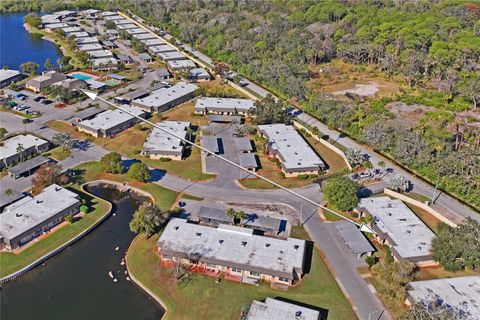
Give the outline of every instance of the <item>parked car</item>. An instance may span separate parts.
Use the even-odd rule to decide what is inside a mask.
[[[38,102],[42,100],[46,98],[42,96],[38,96],[33,99],[35,100],[33,101]]]
[[[372,173],[368,171],[366,171],[361,173],[360,172],[359,177],[362,179],[366,178],[370,178],[372,175]]]
[[[41,103],[45,105],[47,105],[52,103],[52,101],[48,99],[46,99],[41,102]]]
[[[240,85],[243,86],[248,86],[249,84],[249,82],[244,79],[241,79],[239,82]]]

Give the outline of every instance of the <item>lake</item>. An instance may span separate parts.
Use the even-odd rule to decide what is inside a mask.
[[[44,65],[46,59],[50,58],[55,66],[57,58],[61,56],[61,52],[53,42],[41,39],[35,39],[23,28],[23,17],[28,13],[21,12],[19,13],[8,13],[0,14],[0,67],[7,66],[12,69],[20,70],[20,64],[29,61],[36,62],[39,66],[38,72],[45,70]]]
[[[160,320],[164,312],[160,305],[132,282],[125,279],[126,266],[121,266],[121,262],[135,234],[130,231],[128,224],[135,210],[143,202],[149,200],[135,194],[121,192],[112,187],[95,186],[88,189],[92,193],[114,203],[115,216],[111,216],[87,236],[33,270],[13,281],[4,284],[1,289],[0,318],[12,320],[19,319],[113,319],[117,320],[144,319]],[[114,283],[107,273],[112,270],[119,282]],[[114,250],[118,246],[120,250]]]

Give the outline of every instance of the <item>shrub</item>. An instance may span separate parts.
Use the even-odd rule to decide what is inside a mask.
[[[70,224],[72,224],[74,221],[73,215],[69,214],[70,215],[66,215],[64,219],[66,219],[64,220]]]
[[[79,209],[81,212],[86,214],[86,212],[87,214],[89,209],[87,205],[83,204],[84,205],[81,205]]]
[[[160,161],[163,162],[169,162],[173,159],[169,158],[162,157],[161,159],[160,157]]]
[[[310,176],[307,174],[302,174],[298,175],[298,178],[301,179],[305,180],[309,178]]]

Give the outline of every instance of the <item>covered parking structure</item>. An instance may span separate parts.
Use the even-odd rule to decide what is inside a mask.
[[[357,255],[357,259],[359,259],[365,254],[369,256],[375,251],[374,247],[370,243],[358,228],[353,224],[347,221],[339,221],[334,223],[337,230],[340,235],[344,240],[346,245],[350,248],[353,253]]]
[[[50,161],[50,159],[41,155],[21,163],[15,166],[8,169],[8,174],[15,179],[19,178],[20,177],[26,173],[29,175],[36,169],[42,165]]]

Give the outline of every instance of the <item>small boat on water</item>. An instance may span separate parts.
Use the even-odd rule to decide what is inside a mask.
[[[119,249],[118,245],[115,249],[115,251],[118,251]]]
[[[111,271],[110,270],[108,274],[112,280],[113,278],[114,280],[113,272]]]
[[[119,279],[115,278],[113,280],[114,283],[118,282],[118,280]]]

